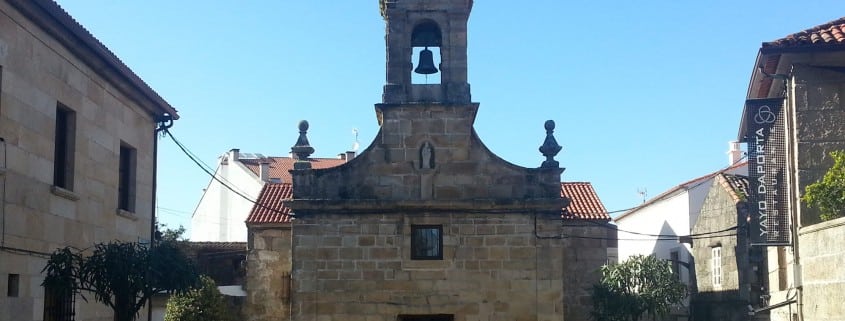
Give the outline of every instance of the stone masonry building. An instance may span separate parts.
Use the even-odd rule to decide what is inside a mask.
[[[103,45],[52,0],[0,0],[0,148],[0,320],[113,320],[111,309],[89,297],[89,303],[72,294],[43,288],[41,284],[48,255],[57,248],[68,246],[85,249],[96,243],[117,240],[150,242],[153,225],[154,175],[157,126],[168,126],[177,115],[175,110]]]
[[[382,102],[374,106],[380,129],[372,145],[355,158],[340,166],[313,170],[306,158],[315,150],[307,142],[307,122],[300,123],[300,136],[292,150],[301,161],[294,164],[291,199],[284,201],[292,216],[291,239],[284,238],[285,225],[250,227],[250,248],[284,248],[290,240],[290,277],[265,277],[269,269],[282,274],[286,258],[278,251],[251,251],[248,266],[247,285],[247,304],[253,319],[311,321],[345,320],[360,321],[426,320],[461,321],[502,320],[588,320],[589,299],[585,294],[607,256],[608,219],[606,212],[581,220],[562,219],[561,213],[570,200],[561,196],[561,168],[553,158],[561,150],[553,136],[554,122],[546,122],[546,138],[540,150],[547,160],[538,168],[523,168],[504,161],[487,149],[472,129],[479,104],[472,102],[467,77],[467,22],[472,6],[472,0],[381,1],[381,12],[386,21],[387,77]],[[413,84],[411,73],[439,74],[439,84]],[[270,312],[275,307],[285,305],[287,299],[291,310]],[[261,282],[278,284],[262,294]],[[414,55],[419,55],[419,64],[411,62]],[[538,127],[538,142],[543,138]]]
[[[765,251],[758,247],[750,247],[749,231],[747,219],[750,214],[748,204],[748,180],[746,176],[721,173],[715,177],[702,206],[699,217],[691,233],[702,237],[692,240],[692,253],[695,259],[694,269],[697,288],[693,291],[690,311],[693,320],[727,320],[738,321],[749,320],[749,307],[754,310],[764,306],[761,296],[766,285],[766,272]],[[768,320],[768,313],[757,313],[752,320]]]
[[[249,232],[249,253],[247,261],[247,280],[245,288],[248,295],[244,309],[246,318],[250,320],[288,320],[290,314],[291,286],[291,223],[290,208],[285,206],[283,202],[292,196],[292,185],[288,183],[270,183],[265,184],[247,220]],[[573,315],[586,315],[589,305],[589,290],[598,274],[583,272],[590,271],[607,262],[614,262],[616,248],[614,231],[608,232],[606,223],[609,218],[607,211],[590,183],[584,182],[562,182],[561,195],[571,201],[562,212],[563,235],[571,236],[564,240],[566,248],[564,255],[565,260],[569,262],[564,271],[564,282],[571,285],[565,298],[566,302],[571,308],[569,313]]]
[[[811,208],[801,199],[807,186],[819,180],[832,165],[831,151],[845,150],[845,106],[842,99],[845,95],[845,17],[762,44],[753,68],[739,137],[749,144],[749,161],[758,161],[759,165],[751,164],[749,170],[752,228],[752,235],[779,236],[783,239],[759,243],[767,252],[769,305],[757,311],[769,310],[772,321],[788,320],[811,321],[845,320],[845,270],[840,268],[845,262],[845,217],[822,221],[817,209]]]

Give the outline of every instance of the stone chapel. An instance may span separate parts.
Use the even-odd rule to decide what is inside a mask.
[[[299,160],[292,171],[292,198],[283,201],[293,220],[250,227],[250,255],[246,310],[249,319],[308,321],[549,321],[589,319],[589,288],[596,279],[598,268],[607,261],[608,238],[612,236],[606,211],[589,217],[569,216],[564,210],[571,200],[561,195],[561,167],[553,158],[561,149],[553,136],[554,122],[547,121],[544,129],[537,127],[540,152],[547,158],[538,168],[524,168],[505,161],[486,148],[472,127],[480,104],[472,101],[467,76],[467,24],[473,0],[380,0],[381,13],[386,22],[387,73],[381,101],[374,106],[380,129],[373,143],[357,157],[335,168],[313,169],[307,159],[314,150],[307,141],[308,122],[299,123],[300,136],[292,150]],[[438,74],[439,84],[413,84],[412,73]]]

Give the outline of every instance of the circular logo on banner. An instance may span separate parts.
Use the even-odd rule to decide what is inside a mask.
[[[772,112],[770,106],[764,105],[759,108],[754,118],[755,123],[760,124],[768,124],[772,123],[776,120],[776,116],[774,112]]]

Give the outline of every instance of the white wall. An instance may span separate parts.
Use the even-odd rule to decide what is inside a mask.
[[[247,241],[247,230],[245,221],[253,206],[263,185],[259,178],[240,162],[228,160],[219,164],[215,175],[228,185],[247,196],[249,200],[243,198],[230,190],[215,180],[211,180],[192,217],[191,224],[191,241],[243,242]]]
[[[679,259],[684,262],[689,262],[691,247],[687,244],[680,244],[676,238],[669,238],[665,240],[659,240],[654,236],[639,235],[626,232],[630,231],[647,234],[686,235],[690,234],[689,207],[689,193],[682,189],[659,200],[639,210],[617,220],[619,243],[619,262],[623,261],[634,255],[647,255],[654,254],[659,258],[669,260],[672,249],[677,249],[679,253]],[[686,268],[681,267],[681,279],[688,283],[690,273]]]

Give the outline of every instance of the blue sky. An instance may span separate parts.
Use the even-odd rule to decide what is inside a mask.
[[[563,148],[557,159],[565,169],[563,181],[591,181],[608,210],[626,209],[643,202],[637,191],[645,188],[652,197],[686,180],[726,167],[728,141],[735,139],[748,82],[760,44],[845,16],[843,1],[722,1],[476,1],[469,22],[469,80],[474,101],[481,103],[475,127],[480,137],[493,152],[518,165],[537,168],[544,159],[537,149],[544,139],[543,121],[551,118],[557,122],[556,139]],[[65,9],[180,112],[172,133],[205,163],[215,166],[218,156],[232,148],[274,156],[286,156],[297,137],[297,123],[304,118],[310,122],[309,138],[317,157],[330,157],[350,149],[354,141],[352,129],[357,127],[362,149],[369,145],[378,130],[373,104],[380,102],[385,73],[384,26],[376,0],[300,1],[168,1],[58,0]],[[183,155],[168,137],[159,141],[159,218],[169,226],[190,225],[190,216],[210,178]]]

